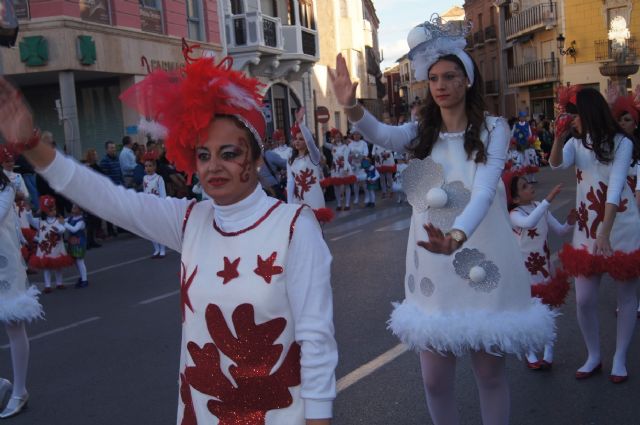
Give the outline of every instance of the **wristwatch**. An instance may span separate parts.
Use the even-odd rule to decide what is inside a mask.
[[[456,241],[460,245],[467,240],[466,235],[463,231],[462,231],[458,229],[453,229],[447,233],[450,235],[452,239]]]

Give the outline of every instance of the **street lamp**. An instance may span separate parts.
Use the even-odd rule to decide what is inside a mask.
[[[563,34],[561,32],[556,39],[559,52],[562,55],[568,55],[573,58],[575,59],[576,54],[576,50],[575,47],[576,43],[575,40],[571,41],[570,47],[566,49],[564,49],[565,41],[566,40]]]

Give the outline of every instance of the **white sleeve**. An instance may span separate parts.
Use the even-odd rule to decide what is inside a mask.
[[[82,220],[73,225],[74,226],[71,225],[67,222],[63,223],[66,230],[73,233],[85,229],[85,224],[84,220]]]
[[[471,191],[471,199],[463,211],[456,219],[452,228],[462,230],[469,239],[479,224],[484,218],[488,211],[494,199],[498,184],[501,179],[501,175],[504,168],[509,141],[508,129],[508,125],[504,119],[500,118],[491,132],[489,138],[486,149],[487,159],[485,163],[478,163],[476,172]]]
[[[640,191],[640,163],[639,163],[635,165],[636,179],[636,183],[635,192]]]
[[[353,123],[353,130],[361,133],[364,139],[376,145],[378,145],[390,150],[402,153],[407,151],[407,147],[417,136],[417,123],[411,122],[398,126],[392,126],[380,122],[366,110],[364,110],[364,116],[358,121]]]
[[[336,395],[335,370],[338,359],[337,345],[334,336],[332,292],[330,281],[332,256],[322,236],[322,232],[310,209],[304,208],[297,221],[286,262],[287,278],[287,292],[295,323],[295,339],[301,346],[301,396],[304,401],[306,419],[331,418],[333,401]]]
[[[109,178],[98,173],[57,152],[54,161],[46,168],[42,170],[37,170],[48,182],[55,191],[63,195],[91,213],[117,225],[123,227],[144,238],[156,241],[180,253],[182,242],[182,225],[185,214],[191,201],[184,198],[161,198],[154,195],[142,193],[113,184]],[[148,213],[153,210],[153,214]]]
[[[286,172],[286,181],[287,203],[293,203],[294,191],[294,179],[289,161],[287,161]]]
[[[4,220],[10,211],[13,207],[15,198],[15,194],[10,184],[7,184],[4,189],[0,193],[0,222]]]
[[[553,166],[550,162],[549,164],[552,170],[559,169],[566,169],[574,165],[575,161],[575,156],[576,150],[575,143],[582,143],[575,138],[571,138],[570,140],[566,142],[563,148],[563,163],[557,166]]]
[[[631,163],[633,147],[633,143],[627,138],[623,137],[615,151],[609,177],[606,203],[617,205],[619,204],[623,188],[626,182],[629,166]]]
[[[547,222],[549,226],[556,235],[563,236],[569,234],[572,230],[574,226],[569,224],[565,222],[564,224],[560,223],[550,212],[547,212]]]
[[[513,226],[527,229],[535,227],[543,216],[547,212],[550,205],[548,201],[544,200],[538,204],[534,210],[528,215],[516,208],[510,212],[510,220]]]
[[[19,191],[23,196],[26,200],[29,200],[30,196],[23,177],[20,174],[19,176]]]
[[[32,216],[34,215],[30,209],[26,214],[27,219],[31,227],[32,227],[35,229],[39,229],[40,221],[40,220]]]
[[[315,139],[314,139],[312,134],[306,125],[303,123],[299,125],[304,138],[311,161],[315,165],[319,165],[321,157],[320,152],[318,148],[315,143]]]
[[[162,198],[166,198],[166,189],[164,179],[160,176],[158,180],[160,182],[158,183],[159,189],[159,196]]]

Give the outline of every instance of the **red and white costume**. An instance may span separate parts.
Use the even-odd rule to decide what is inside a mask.
[[[164,180],[161,176],[156,173],[149,175],[148,174],[143,177],[143,192],[149,194],[161,197],[162,198],[166,198],[166,190]],[[152,242],[154,249],[153,257],[155,258],[159,256],[164,257],[166,253],[166,249],[165,246],[153,240]]]
[[[30,216],[30,222],[33,227],[37,229],[37,233],[35,239],[37,246],[35,255],[30,258],[29,265],[34,268],[43,269],[61,269],[70,266],[74,263],[73,259],[67,254],[63,238],[64,233],[66,229],[63,224],[59,223],[57,217],[48,217],[40,219]]]
[[[320,228],[310,209],[299,205],[289,205],[266,196],[259,186],[246,198],[232,205],[219,206],[209,200],[195,204],[186,199],[151,197],[130,192],[58,153],[50,167],[40,171],[54,189],[90,211],[145,238],[156,240],[181,253],[181,300],[183,327],[179,372],[180,390],[177,425],[232,423],[252,425],[271,424],[304,425],[306,418],[330,418],[335,391],[336,344],[333,335],[330,271],[331,256],[322,238]],[[97,190],[102,197],[94,197]]]
[[[368,156],[369,150],[367,142],[362,139],[358,140],[351,140],[348,146],[349,148],[349,161],[356,177],[356,181],[354,184],[354,204],[359,204],[359,199],[360,189],[367,190],[366,184],[367,178],[366,170],[363,169],[361,165],[363,159]]]
[[[292,162],[287,158],[287,198],[291,204],[306,204],[315,210],[325,208],[325,203],[324,196],[320,182],[322,179],[322,173],[320,167],[321,154],[319,150],[316,146],[312,135],[308,128],[302,123],[299,127],[305,139],[308,154],[301,156],[297,156]]]
[[[381,189],[383,198],[388,192],[390,196],[393,184],[393,175],[396,171],[395,161],[393,151],[384,148],[375,144],[371,152],[375,162],[376,168],[380,174],[380,179]]]
[[[356,177],[349,161],[350,150],[348,145],[343,142],[335,143],[325,142],[325,145],[332,150],[332,157],[333,161],[331,169],[331,177],[328,182],[336,187],[337,209],[342,209],[343,202],[342,198],[344,194],[344,205],[345,209],[350,208],[351,192],[351,185],[357,181]]]

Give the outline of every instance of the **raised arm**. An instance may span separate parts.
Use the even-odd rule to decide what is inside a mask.
[[[0,193],[0,222],[2,222],[13,208],[15,196],[15,193],[12,187],[8,184]]]
[[[67,219],[64,224],[64,228],[68,231],[74,233],[85,229],[85,224],[84,220],[82,220],[78,221],[75,225],[71,225]]]
[[[510,212],[510,219],[512,226],[527,229],[535,227],[538,223],[543,217],[548,210],[550,203],[544,199],[543,201],[539,203],[533,211],[528,215],[516,208]]]
[[[314,165],[319,165],[321,160],[321,155],[319,150],[315,143],[315,141],[311,132],[306,125],[303,123],[299,125],[305,141],[309,153],[309,157]]]

